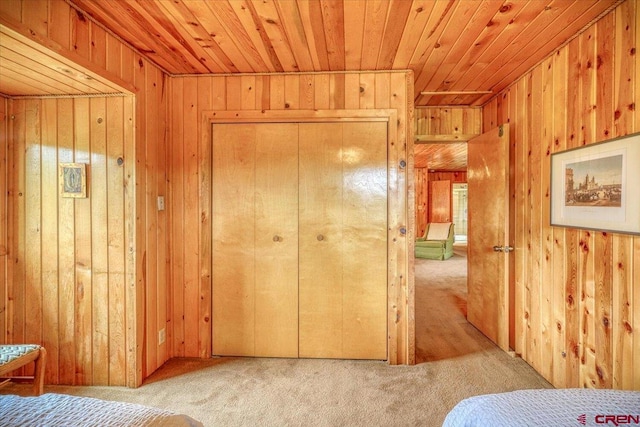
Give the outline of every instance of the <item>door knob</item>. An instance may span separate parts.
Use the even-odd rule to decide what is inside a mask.
[[[501,252],[508,253],[513,251],[515,249],[511,246],[500,246],[497,245],[493,246],[493,251],[497,252]]]
[[[320,241],[324,240],[324,236],[322,234],[318,234],[317,236],[317,240]]]
[[[282,238],[280,236],[276,235],[274,235],[273,240],[274,242],[278,242],[282,241]]]

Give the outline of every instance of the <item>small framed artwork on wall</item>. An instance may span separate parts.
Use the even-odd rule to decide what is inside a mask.
[[[60,193],[61,197],[78,198],[87,198],[86,171],[86,165],[82,163],[59,163],[59,179]]]

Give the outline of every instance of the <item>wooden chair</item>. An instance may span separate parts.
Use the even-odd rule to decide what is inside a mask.
[[[0,386],[12,380],[33,380],[33,391],[36,396],[43,394],[45,368],[46,362],[46,352],[45,348],[38,345],[28,344],[30,345],[0,345]],[[6,376],[13,371],[25,366],[34,361],[34,376]]]

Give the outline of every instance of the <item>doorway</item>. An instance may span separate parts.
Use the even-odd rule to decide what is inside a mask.
[[[467,242],[467,227],[468,205],[468,188],[467,183],[454,183],[452,193],[453,221],[455,225],[455,242]]]

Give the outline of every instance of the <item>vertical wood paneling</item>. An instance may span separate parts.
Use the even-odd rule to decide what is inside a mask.
[[[40,342],[42,337],[42,285],[41,276],[42,250],[41,229],[40,225],[43,212],[40,205],[41,193],[40,187],[41,179],[41,171],[40,164],[42,156],[42,148],[39,143],[41,132],[41,112],[42,106],[40,100],[29,100],[28,105],[26,119],[30,124],[26,129],[25,176],[25,210],[31,214],[25,219],[25,240],[30,243],[25,247],[25,265],[26,269],[25,296],[25,311],[30,314],[26,317],[25,332],[25,340],[32,342]]]
[[[618,262],[613,264],[612,307],[612,332],[613,346],[611,355],[613,362],[613,388],[634,389],[634,347],[633,324],[634,318],[633,307],[637,307],[634,302],[634,293],[639,294],[634,289],[633,264],[634,236],[613,235],[613,259]],[[637,45],[638,31],[636,24],[637,3],[626,2],[620,6],[620,13],[615,21],[615,54],[613,60],[613,100],[614,110],[613,136],[621,136],[640,130],[636,124],[640,115],[636,114],[636,122],[629,112],[636,108],[634,100],[637,95],[638,80],[631,77],[637,75],[637,66],[634,60],[634,50]],[[636,383],[636,390],[640,385]],[[636,276],[635,283],[639,282]],[[635,271],[640,271],[636,266]]]
[[[7,287],[7,262],[8,244],[7,240],[8,220],[7,204],[8,194],[8,179],[7,156],[7,151],[9,143],[9,124],[8,101],[5,97],[0,97],[0,295],[6,295]],[[7,301],[3,297],[0,301],[0,344],[6,343],[7,317]]]
[[[185,357],[185,337],[184,318],[185,290],[184,283],[185,261],[185,248],[176,237],[182,235],[185,225],[184,203],[182,203],[186,189],[185,182],[186,178],[183,168],[185,162],[183,138],[183,121],[172,121],[170,140],[173,146],[170,166],[170,179],[171,183],[169,196],[170,220],[171,227],[169,241],[170,245],[169,250],[171,257],[171,275],[170,279],[171,289],[170,297],[172,304],[170,318],[171,322],[167,336],[169,340],[170,352],[174,357]],[[184,79],[173,79],[171,86],[171,94],[169,102],[171,116],[183,116],[183,87]]]
[[[408,125],[410,94],[405,73],[368,73],[320,74],[226,77],[175,77],[171,79],[171,140],[169,157],[171,161],[169,180],[171,184],[171,243],[169,257],[171,261],[171,318],[172,356],[207,357],[211,354],[211,308],[211,248],[210,201],[211,157],[208,122],[202,122],[203,113],[208,111],[268,109],[279,110],[397,108],[401,131],[390,155],[390,164],[397,165],[400,160],[407,160],[407,145],[405,141],[412,132]],[[405,317],[408,310],[405,304],[411,297],[412,282],[408,275],[407,237],[398,233],[391,267],[397,271],[399,293],[397,303],[391,310],[398,310],[401,322],[399,331],[389,332],[395,335],[402,335],[395,357],[398,363],[411,363],[411,356],[407,350],[410,323]],[[408,224],[406,194],[409,179],[394,171],[390,176],[390,187],[396,186],[396,194],[390,209],[390,227],[397,229]],[[237,102],[250,87],[253,94],[241,102]]]
[[[2,101],[15,120],[6,121],[5,135],[10,135],[0,154],[7,158],[0,184],[8,198],[0,204],[0,214],[9,254],[3,256],[0,272],[6,278],[0,284],[8,297],[2,301],[2,342],[38,341],[48,349],[47,383],[128,385],[136,386],[170,356],[165,346],[158,346],[156,329],[145,333],[144,328],[150,318],[167,322],[167,214],[156,212],[157,195],[166,195],[165,156],[166,100],[163,73],[64,1],[30,0],[1,3],[0,14],[5,24],[28,38],[47,43],[59,54],[80,62],[95,73],[136,90],[135,97],[112,98]],[[58,162],[75,161],[88,164],[88,198],[75,200],[60,197],[58,190]],[[144,307],[144,293],[150,289],[161,294],[155,307]],[[155,241],[147,239],[147,214],[153,217]],[[150,271],[156,275],[151,288],[147,288]],[[142,361],[142,352],[150,355],[148,365]],[[153,338],[143,343],[145,335]]]
[[[415,207],[416,217],[415,221],[416,225],[416,236],[420,237],[424,235],[428,221],[428,206],[429,200],[428,198],[429,194],[428,179],[428,170],[425,168],[415,168],[414,171],[415,197]]]
[[[125,98],[119,97],[107,98],[106,107],[106,135],[107,141],[106,148],[107,160],[106,164],[107,172],[107,240],[108,244],[107,253],[109,269],[108,292],[109,320],[109,384],[125,385],[126,364],[125,357],[126,348],[125,321],[124,313],[125,307],[125,244],[124,224],[125,220],[124,209],[124,185],[123,166],[117,161],[124,156],[124,132],[123,107]]]
[[[75,316],[75,304],[69,304],[68,301],[75,301],[75,202],[73,198],[63,198],[58,196],[58,292],[59,322],[60,382],[66,384],[73,384],[76,358],[74,334]],[[74,130],[73,101],[69,99],[62,99],[52,102],[57,102],[56,124],[58,147],[58,162],[74,162]],[[26,217],[30,216],[32,212],[26,211]],[[42,145],[47,145],[47,141],[40,141]]]
[[[211,279],[212,275],[211,268],[211,263],[201,263],[198,278],[199,291],[198,295],[200,301],[205,301],[209,303],[199,305],[198,320],[198,337],[199,357],[205,358],[209,357],[211,353],[205,350],[211,348],[212,333],[211,324],[212,315],[211,302],[212,294]],[[212,236],[211,205],[211,186],[212,182],[207,174],[198,174],[199,202],[199,251],[200,259],[212,259],[212,241],[201,236]],[[200,144],[198,148],[199,157],[198,170],[203,171],[210,171],[212,167],[212,154],[211,142],[200,137],[208,131],[209,123],[198,120],[198,137],[194,140]],[[213,110],[212,94],[215,86],[213,79],[198,79],[198,112]],[[288,82],[290,93],[288,94],[297,106],[297,94],[299,83],[294,79]],[[255,77],[245,77],[250,88],[254,91]],[[258,97],[254,96],[255,101],[249,104],[249,108],[255,109]]]
[[[92,287],[91,274],[92,268],[91,261],[91,199],[85,199],[76,200],[75,231],[75,255],[75,329],[74,334],[76,347],[75,352],[77,356],[74,383],[79,384],[92,384],[92,378]],[[77,99],[73,104],[74,126],[74,161],[80,163],[91,164],[90,127],[86,124],[90,122],[90,98]]]
[[[416,135],[441,135],[464,134],[473,134],[477,135],[482,132],[483,120],[482,109],[478,108],[462,107],[433,107],[429,108],[415,108],[415,131]],[[491,125],[490,123],[485,125],[485,129]],[[492,117],[488,114],[487,117]]]
[[[109,300],[108,275],[109,271],[108,258],[108,229],[103,225],[107,223],[108,208],[107,167],[107,138],[105,116],[106,118],[106,98],[91,98],[90,103],[90,120],[89,129],[91,141],[91,179],[89,185],[92,218],[91,245],[93,277],[92,284],[92,311],[93,349],[92,354],[93,370],[92,374],[94,383],[107,384],[109,380],[108,373],[109,347],[108,306],[102,302]]]
[[[546,255],[552,258],[552,272],[550,281],[553,285],[552,326],[552,349],[548,356],[551,360],[553,383],[565,382],[568,369],[568,360],[571,356],[570,351],[565,352],[565,357],[557,357],[565,351],[565,344],[567,339],[566,328],[566,307],[567,303],[566,284],[569,276],[566,256],[567,234],[564,228],[558,227],[552,227],[552,251]],[[564,84],[567,78],[567,54],[566,50],[556,53],[553,58],[553,92],[552,101],[561,106],[567,104],[567,92]],[[553,147],[557,152],[566,149],[567,137],[567,110],[563,108],[554,108],[553,113],[553,127],[552,131]],[[553,282],[553,277],[564,277],[564,281]]]
[[[510,120],[515,129],[515,209],[516,329],[516,350],[529,363],[557,387],[583,387],[637,389],[640,383],[640,341],[635,336],[640,327],[640,299],[633,286],[639,281],[640,247],[637,237],[615,233],[550,227],[548,202],[550,154],[638,131],[638,61],[635,49],[639,42],[637,24],[639,14],[635,2],[624,2],[616,10],[599,21],[563,48],[553,54],[512,86],[510,91],[516,91],[516,107]],[[499,95],[483,108],[484,124],[499,120]]]
[[[26,150],[12,148],[11,166],[16,172],[17,193],[10,192],[9,202],[19,206],[9,217],[16,226],[16,236],[26,236],[22,242],[16,240],[15,265],[25,264],[25,270],[13,271],[11,279],[14,309],[7,322],[19,326],[20,338],[14,331],[7,342],[34,342],[43,344],[48,352],[47,383],[126,385],[125,279],[126,253],[123,171],[117,160],[123,156],[124,142],[133,143],[124,137],[127,128],[133,128],[133,123],[123,118],[125,105],[133,106],[133,97],[114,97],[110,98],[53,99],[20,101],[10,100],[17,119],[13,126],[13,133],[25,135]],[[58,184],[58,162],[78,162],[87,164],[88,198],[65,198],[60,196]],[[15,281],[23,274],[26,280]]]
[[[200,307],[199,292],[199,275],[200,269],[199,244],[199,235],[194,231],[199,230],[199,206],[198,169],[199,165],[198,150],[198,143],[199,139],[197,133],[198,126],[197,95],[199,78],[185,78],[183,82],[183,114],[182,119],[184,155],[185,162],[181,169],[184,181],[184,200],[175,200],[174,208],[182,206],[185,216],[183,229],[177,232],[182,233],[171,237],[179,242],[183,242],[185,260],[183,285],[184,291],[184,313],[174,313],[174,316],[182,316],[184,321],[184,348],[185,356],[196,357],[200,354],[199,340],[199,310],[194,309]],[[175,148],[180,142],[171,143],[171,149]],[[229,98],[234,98],[233,92],[228,92],[232,94]],[[184,232],[191,229],[189,233]]]

